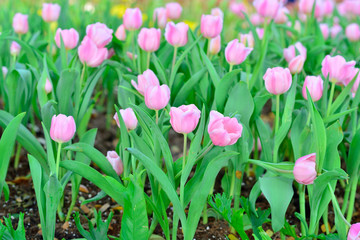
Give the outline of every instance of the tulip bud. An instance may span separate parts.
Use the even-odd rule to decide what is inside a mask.
[[[325,23],[323,23],[319,25],[320,29],[325,40],[327,40],[329,36],[329,26]]]
[[[178,3],[176,2],[166,3],[166,13],[168,18],[172,20],[175,20],[180,18],[182,11],[182,6]]]
[[[334,4],[333,0],[324,0],[322,6],[323,4],[322,8],[323,6],[323,11],[324,15],[329,16],[331,16],[333,12],[334,8]]]
[[[185,134],[187,134],[193,131],[194,131],[198,124],[200,118],[201,112],[194,104],[189,104],[191,105],[183,105],[177,108],[175,107],[171,107],[170,112],[170,121],[171,125],[175,132]]]
[[[360,2],[357,0],[347,0],[343,3],[345,3],[345,7],[347,12],[352,14],[355,15],[360,15]]]
[[[132,79],[131,83],[134,87],[140,94],[144,96],[147,89],[147,88],[155,86],[159,86],[159,81],[158,79],[152,70],[148,69],[149,70],[144,71],[142,75],[138,75],[138,83],[137,83],[133,80]]]
[[[157,27],[164,29],[167,23],[167,14],[166,9],[161,7],[162,8],[157,8],[154,10],[153,19],[154,22],[157,22]]]
[[[120,175],[123,173],[123,165],[122,161],[119,156],[115,151],[108,151],[106,157],[110,163],[117,174]]]
[[[230,3],[229,7],[230,11],[238,16],[238,17],[243,18],[244,18],[244,16],[243,12],[247,13],[245,5],[243,3],[239,2],[236,2],[234,1]]]
[[[311,14],[314,3],[315,0],[300,0],[299,3],[299,12],[305,14]]]
[[[51,93],[53,89],[53,85],[52,84],[48,78],[46,78],[45,86],[44,89],[47,94]]]
[[[133,110],[130,108],[126,108],[128,109],[120,109],[119,111],[123,120],[128,131],[135,129],[137,127],[138,121]],[[118,115],[119,114],[115,113],[114,117],[113,117],[117,124],[120,129],[120,125]]]
[[[159,86],[152,86],[147,88],[145,94],[145,103],[148,108],[154,110],[159,110],[165,108],[168,103],[170,99],[170,90],[168,86],[166,85],[163,85]]]
[[[225,117],[220,113],[214,110],[210,112],[210,118],[208,127],[208,131],[210,138],[215,146],[227,146],[235,144],[241,136],[243,127],[242,126],[238,121],[236,118]]]
[[[300,158],[296,160],[295,165],[293,171],[294,177],[297,182],[301,184],[307,185],[312,184],[316,178],[317,174],[316,169],[316,153],[312,153],[312,154],[307,155]]]
[[[274,20],[276,22],[274,23],[282,24],[286,23],[288,21],[288,17],[289,11],[286,7],[281,7],[278,12]]]
[[[20,52],[21,48],[21,47],[17,42],[13,41],[12,42],[10,48],[10,52],[12,56],[18,56]]]
[[[139,8],[127,8],[123,17],[123,22],[125,29],[130,30],[136,30],[140,28],[142,24],[142,14]]]
[[[284,52],[284,57],[287,62],[289,62],[293,59],[298,55],[297,52],[298,52],[300,56],[302,56],[306,61],[307,53],[307,49],[299,42],[298,42],[294,44],[296,45],[292,45],[287,48],[284,49],[283,54]]]
[[[225,49],[225,55],[227,62],[231,65],[237,65],[242,63],[247,57],[251,52],[254,49],[250,48],[246,48],[244,44],[240,43],[238,39],[234,39],[229,43]]]
[[[256,31],[258,36],[260,40],[262,40],[264,35],[264,29],[262,28],[256,28]]]
[[[20,34],[25,34],[27,33],[29,28],[28,23],[28,15],[25,15],[20,13],[16,13],[14,16],[12,25],[15,32],[15,33]]]
[[[253,25],[256,26],[263,24],[264,20],[263,17],[256,13],[255,13],[251,15],[250,20]]]
[[[342,31],[342,27],[341,26],[337,24],[338,25],[335,25],[330,29],[331,37],[334,38],[338,36]]]
[[[247,47],[252,48],[254,47],[254,38],[251,32],[247,34],[240,34],[240,41],[243,45]]]
[[[220,35],[221,32],[223,27],[223,22],[222,18],[218,16],[206,15],[202,15],[201,20],[201,25],[200,30],[201,28],[201,35],[202,33],[205,38],[214,38],[219,35]]]
[[[85,62],[88,66],[92,67],[96,67],[100,65],[105,59],[107,59],[108,54],[108,50],[105,48],[97,48],[96,44],[87,36],[85,36],[81,44],[78,49],[78,53],[80,61],[84,64]]]
[[[349,40],[355,42],[355,41],[359,41],[360,39],[360,28],[358,24],[354,23],[351,24],[346,27],[345,33]]]
[[[219,8],[213,8],[211,11],[211,15],[216,16],[218,16],[222,18],[223,20],[224,16],[224,15],[223,11]]]
[[[323,75],[325,78],[329,77],[329,82],[334,82],[338,84],[346,84],[353,75],[353,70],[356,63],[355,61],[346,62],[346,61],[343,57],[338,55],[338,56],[331,57],[330,55],[327,55],[322,62],[322,71]]]
[[[289,63],[289,69],[292,74],[296,74],[301,72],[303,68],[305,60],[305,58],[303,56],[299,55],[292,59]]]
[[[136,59],[137,59],[137,55],[135,53],[135,55],[131,52],[127,51],[129,52],[126,52],[126,54],[132,61],[134,57]]]
[[[292,77],[290,72],[287,68],[285,69],[280,67],[276,67],[274,68],[268,68],[263,78],[265,82],[265,86],[268,92],[275,95],[279,95],[284,93],[288,91],[291,86],[292,82]]]
[[[280,9],[280,4],[278,0],[255,0],[253,4],[259,14],[264,17],[275,18],[275,17],[277,14],[279,7]]]
[[[302,91],[303,98],[307,100],[307,91],[305,90],[308,90],[313,101],[315,102],[321,99],[323,92],[323,81],[320,76],[307,76],[305,79]]]
[[[59,143],[64,143],[70,141],[73,137],[76,131],[76,127],[75,122],[72,116],[68,117],[62,114],[58,114],[60,115],[54,115],[52,118],[50,130],[50,135],[52,139],[53,140]]]
[[[123,24],[121,24],[117,29],[115,33],[116,38],[122,41],[125,41],[126,39],[126,33],[125,28]]]
[[[141,49],[147,52],[154,52],[158,50],[160,45],[161,34],[161,30],[160,29],[150,28],[142,28],[138,36],[138,43]]]
[[[65,49],[69,50],[75,48],[77,45],[79,40],[79,36],[78,32],[74,29],[72,28],[68,30],[63,30],[59,28],[58,28],[56,32],[55,38],[56,46],[57,44],[58,48],[61,48],[61,40],[62,37],[63,44],[64,42]],[[60,39],[60,34],[61,36],[61,37]]]
[[[347,240],[358,240],[360,235],[360,223],[355,223],[357,224],[352,224],[350,228],[348,233]]]
[[[112,36],[113,30],[108,28],[105,24],[97,22],[98,23],[92,24],[87,26],[86,31],[87,36],[95,43],[98,48],[102,48],[106,46],[112,40]]]
[[[209,53],[213,55],[215,55],[219,53],[221,49],[221,39],[220,35],[210,40]]]
[[[5,79],[7,75],[8,71],[8,68],[4,66],[2,68],[3,79]]]
[[[45,22],[54,22],[58,20],[60,13],[61,9],[60,5],[56,4],[48,3],[44,3],[43,6],[42,13],[42,17]]]
[[[188,29],[189,29],[188,25],[182,22],[175,24],[173,22],[169,22],[166,26],[165,33],[165,38],[168,43],[175,47],[181,47],[186,45],[188,41]]]

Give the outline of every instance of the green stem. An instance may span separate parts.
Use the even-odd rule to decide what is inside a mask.
[[[184,134],[183,151],[183,156],[182,167],[182,171],[183,173],[186,164],[186,160],[187,146],[187,134]],[[184,202],[184,185],[182,184],[180,184],[180,201],[183,206],[184,210],[185,209]]]
[[[131,30],[132,40],[132,55],[133,53],[132,59],[133,63],[134,71],[136,70],[136,57],[135,44],[136,38],[134,29],[132,32]]]
[[[150,60],[151,52],[148,52],[147,55],[147,69],[151,68],[150,67]]]
[[[171,74],[173,72],[176,61],[178,47],[175,46],[174,48],[174,52],[172,62]]]
[[[347,184],[345,190],[344,198],[342,206],[342,212],[344,215],[347,209],[349,199],[350,191],[350,184]]]
[[[132,165],[133,175],[137,174],[136,173],[136,161],[134,156],[132,154],[131,159]],[[133,139],[131,137],[130,142],[131,148],[135,148],[134,147]]]
[[[58,178],[59,180],[59,172],[60,158],[62,143],[59,143],[58,148],[56,162],[56,175]]]
[[[156,116],[156,124],[158,124],[159,114],[159,112],[158,114],[159,110],[155,110]]]
[[[328,183],[328,187],[330,191],[333,205],[335,211],[337,211],[339,215],[347,226],[350,227],[351,225],[347,219],[345,219],[345,218],[341,211],[338,203],[337,200],[336,195],[335,197],[334,192],[330,184],[331,183]]]
[[[229,71],[230,73],[233,69],[233,64],[230,64]]]
[[[51,25],[49,22],[48,27],[49,27],[48,29],[49,33],[48,31],[49,37],[49,55],[51,58],[52,54],[52,34]]]
[[[330,114],[330,112],[331,108],[334,95],[335,87],[336,83],[335,85],[335,82],[332,82],[330,94],[328,105],[327,112],[326,116],[329,116]]]
[[[330,233],[328,219],[328,208],[327,206],[323,214],[323,221],[325,228],[325,230],[327,235]]]
[[[12,69],[15,69],[16,64],[16,60],[17,56],[15,55],[16,54],[12,55],[12,65],[11,63]]]
[[[18,143],[16,153],[15,155],[14,168],[17,169],[19,164],[21,149],[22,147],[20,143]]]
[[[235,179],[236,175],[235,177],[236,173],[236,169],[234,167],[231,178],[230,193],[229,192],[230,197],[234,197],[235,183]]]
[[[275,121],[274,134],[274,138],[276,138],[276,133],[278,132],[280,120],[280,95],[276,95],[276,112]],[[278,149],[274,149],[273,156],[273,162],[276,163],[277,163],[278,159]]]
[[[65,219],[65,222],[68,222],[70,219],[71,214],[76,203],[76,201],[78,194],[77,195],[78,191],[73,191],[72,194],[72,199],[71,204],[68,210],[67,215]],[[74,186],[73,184],[72,186]]]
[[[347,214],[346,220],[349,222],[351,222],[352,217],[353,213],[355,200],[357,187],[359,177],[357,175],[352,179],[351,184],[350,200],[349,202]]]
[[[202,220],[203,218],[203,223],[205,226],[208,222],[207,207],[207,201],[204,206]]]
[[[80,93],[83,86],[84,79],[86,66],[86,63],[84,63],[82,70],[81,76],[80,79]]]
[[[305,198],[305,192],[306,186],[302,184],[299,184],[299,191],[300,209],[300,213],[304,220],[306,221],[306,215]],[[305,226],[302,222],[301,224],[301,230],[302,236],[306,236]]]

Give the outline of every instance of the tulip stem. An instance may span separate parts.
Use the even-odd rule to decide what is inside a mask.
[[[148,52],[147,55],[147,69],[151,68],[150,67],[150,62],[151,52]]]
[[[136,60],[135,58],[136,54],[135,47],[135,43],[136,39],[134,38],[136,38],[135,34],[135,30],[133,30],[132,32],[131,30],[132,38],[132,52],[133,54],[132,59],[133,63],[134,71],[136,70]]]
[[[233,64],[230,64],[229,71],[230,73],[233,69]]]
[[[20,156],[21,150],[22,147],[20,143],[18,143],[17,148],[15,155],[14,168],[17,169],[19,165]]]
[[[158,114],[159,110],[155,110],[156,116],[156,124],[158,124],[159,114],[159,112]]]
[[[182,172],[184,172],[184,169],[186,164],[186,160],[187,144],[187,135],[185,132],[184,136],[183,155],[182,168]],[[180,184],[180,202],[182,205],[185,210],[184,201],[184,186],[181,182]]]
[[[349,206],[348,208],[346,220],[349,222],[351,222],[352,217],[353,213],[355,200],[357,187],[358,183],[359,176],[355,175],[351,182],[351,186],[350,199],[348,206]]]
[[[304,220],[306,221],[306,215],[305,198],[305,192],[306,186],[302,184],[299,184],[299,189],[300,207],[300,213]],[[302,237],[305,236],[306,236],[306,232],[304,223],[301,222],[301,231]]]
[[[81,91],[81,90],[83,86],[82,87],[83,84],[85,72],[86,66],[85,62],[82,69],[82,71],[80,79],[80,93]]]
[[[51,58],[52,54],[52,32],[51,25],[49,22],[48,26],[50,27],[48,29],[49,33],[48,31],[49,37],[49,55]]]
[[[171,74],[173,72],[176,61],[178,47],[176,45],[174,48],[174,52],[173,56],[172,65]]]
[[[332,82],[330,93],[330,95],[328,105],[326,117],[327,116],[331,115],[330,114],[331,107],[332,105],[332,101],[334,96],[335,86],[335,82]]]
[[[56,161],[56,175],[58,178],[59,180],[59,172],[60,158],[62,143],[59,143],[58,148],[57,156]]]
[[[275,127],[275,136],[279,128],[280,118],[280,95],[276,95],[276,112]]]
[[[331,195],[333,206],[334,209],[338,214],[347,226],[347,228],[351,227],[351,223],[350,225],[349,220],[345,219],[344,215],[342,213],[337,200],[336,196],[334,194],[334,190],[332,188],[330,183],[328,183],[328,187]],[[356,187],[357,185],[357,180],[356,182]],[[351,217],[350,218],[351,220]]]

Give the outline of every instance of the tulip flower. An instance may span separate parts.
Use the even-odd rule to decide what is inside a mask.
[[[102,48],[106,46],[112,40],[112,36],[113,30],[108,28],[105,24],[97,22],[98,23],[92,24],[87,26],[86,31],[87,36],[95,43],[98,48]]]
[[[128,131],[133,130],[137,127],[138,121],[133,110],[130,108],[126,108],[128,109],[120,109],[119,111],[123,120]],[[120,125],[118,115],[119,114],[115,113],[114,117],[113,117],[117,124],[120,129]]]
[[[350,13],[354,15],[358,15],[359,17],[360,13],[360,2],[357,0],[345,0],[344,2],[346,11],[349,13]]]
[[[28,15],[25,15],[20,13],[16,13],[13,18],[13,22],[12,25],[15,32],[15,33],[20,34],[25,34],[27,33],[29,29],[28,22]]]
[[[210,138],[215,146],[226,146],[235,144],[237,141],[241,136],[243,127],[242,126],[238,121],[236,118],[225,117],[220,113],[214,110],[210,112],[210,118],[208,127],[208,131]]]
[[[2,71],[3,79],[7,78],[6,77],[8,72],[8,68],[4,66],[2,67]]]
[[[312,10],[315,0],[300,0],[299,3],[299,12],[305,14],[311,14]]]
[[[288,20],[288,14],[290,13],[288,9],[285,7],[281,7],[280,9],[279,7],[278,13],[276,15],[275,20],[274,18],[275,23],[282,24],[286,23]]]
[[[182,22],[175,24],[173,22],[169,22],[166,26],[165,33],[165,38],[167,42],[171,45],[175,47],[181,47],[186,45],[188,41],[188,32],[189,26],[186,24]]]
[[[264,35],[264,29],[262,28],[256,28],[256,31],[258,36],[260,40],[262,40]]]
[[[296,160],[295,165],[293,171],[294,177],[297,182],[301,184],[307,185],[312,184],[316,178],[317,174],[316,169],[316,153],[312,153],[312,154],[307,155],[300,158]]]
[[[66,50],[69,50],[75,48],[77,45],[79,40],[79,36],[78,32],[74,29],[72,28],[68,30],[65,29],[63,30],[59,28],[58,28],[56,32],[55,38],[56,46],[57,44],[58,48],[61,48],[61,38],[63,39],[62,40],[64,44]],[[60,39],[60,34],[61,36],[61,37]]]
[[[342,27],[339,25],[337,24],[335,25],[330,29],[331,37],[334,38],[338,36],[342,31]]]
[[[292,74],[297,74],[301,72],[303,68],[305,60],[305,58],[303,56],[299,55],[292,59],[289,63],[289,69]]]
[[[152,86],[147,88],[144,96],[145,98],[145,103],[148,108],[153,110],[157,110],[157,111],[164,108],[168,103],[170,99],[170,90],[168,86],[164,84],[165,85],[157,86]]]
[[[351,41],[356,42],[354,41],[359,41],[360,39],[360,28],[358,24],[354,23],[350,24],[346,27],[345,33],[348,39]]]
[[[217,37],[221,33],[223,26],[223,20],[222,18],[218,16],[208,15],[202,15],[201,20],[201,24],[200,28],[201,32],[205,38],[213,38]]]
[[[352,97],[355,97],[356,94],[359,86],[360,80],[360,74],[359,74],[356,79],[351,89],[352,95]],[[356,69],[356,71],[359,71],[359,69]]]
[[[85,36],[81,44],[78,49],[78,53],[80,61],[84,64],[85,64],[91,67],[96,67],[100,65],[105,59],[107,59],[108,54],[108,50],[105,48],[98,48],[94,42],[87,36]]]
[[[178,3],[176,2],[166,3],[166,14],[169,19],[174,20],[179,19],[181,15],[182,11],[182,6]]]
[[[239,2],[232,1],[229,6],[230,11],[236,15],[241,18],[244,18],[244,16],[243,12],[247,13],[245,5],[243,3]]]
[[[11,55],[16,57],[17,56],[19,55],[21,48],[21,47],[17,42],[13,41],[12,42],[10,48],[10,53]]]
[[[253,48],[255,44],[254,43],[254,38],[251,32],[247,33],[249,34],[240,34],[240,42],[245,46],[251,48]]]
[[[297,51],[301,57],[302,56],[305,60],[307,57],[307,49],[299,42],[298,42],[294,44],[296,45],[292,45],[287,48],[284,49],[283,54],[284,52],[284,57],[287,62],[289,62],[297,56]]]
[[[117,29],[115,33],[116,38],[122,41],[125,41],[126,39],[126,33],[125,28],[123,24],[121,24]]]
[[[215,55],[219,53],[221,49],[221,39],[220,35],[210,40],[209,47],[209,53],[213,55]]]
[[[51,82],[47,77],[46,80],[44,89],[47,94],[51,93],[53,89],[53,86]]]
[[[360,223],[355,223],[357,224],[352,224],[350,228],[348,233],[347,240],[358,240],[360,236]]]
[[[45,3],[43,4],[42,13],[42,17],[45,22],[54,22],[58,20],[60,13],[61,9],[60,5],[56,4],[49,3]]]
[[[315,102],[321,99],[323,92],[323,81],[321,77],[319,76],[307,76],[305,79],[302,91],[303,98],[307,100],[307,90],[308,90],[313,101]]]
[[[278,0],[255,0],[253,3],[259,15],[263,16],[261,17],[275,18],[277,14],[280,7],[280,4]]]
[[[327,40],[329,37],[329,31],[330,33],[329,26],[325,23],[323,23],[319,25],[320,29],[325,40]]]
[[[177,108],[175,107],[171,107],[170,112],[170,121],[171,125],[175,132],[177,132],[183,134],[187,134],[195,130],[195,129],[198,124],[200,118],[201,112],[194,104],[189,104],[191,105],[183,105]]]
[[[322,72],[325,78],[329,77],[329,81],[338,84],[342,84],[346,85],[346,84],[353,75],[353,68],[357,62],[353,61],[347,62],[346,61],[343,57],[338,55],[338,56],[331,57],[330,55],[327,55],[322,62]]]
[[[132,31],[140,28],[142,24],[142,14],[139,8],[127,8],[123,17],[123,22],[125,29]]]
[[[165,28],[165,27],[167,23],[167,12],[165,8],[159,7],[161,8],[157,8],[154,10],[153,19],[154,22],[157,22],[157,26],[162,29]]]
[[[58,114],[60,115],[54,115],[52,118],[50,130],[50,135],[52,140],[59,143],[64,143],[69,141],[73,138],[76,131],[76,127],[75,122],[73,117],[71,116],[68,117],[62,114]]]
[[[123,173],[123,165],[122,161],[119,156],[115,151],[108,151],[107,154],[106,158],[110,163],[117,174],[120,175]]]
[[[211,15],[216,16],[218,16],[222,18],[223,20],[224,16],[224,15],[223,11],[219,8],[213,8],[211,11]]]
[[[255,13],[251,15],[250,18],[251,23],[255,26],[257,26],[263,24],[264,20],[264,18],[257,13]]]
[[[290,72],[287,68],[285,69],[280,67],[277,67],[270,69],[271,68],[267,69],[267,70],[263,78],[265,82],[265,86],[268,92],[275,95],[279,95],[284,93],[288,91],[291,86],[292,82],[292,77]]]
[[[334,4],[335,5],[333,0],[324,0],[322,3],[323,14],[327,16],[331,16],[333,12],[334,8]]]
[[[229,43],[225,49],[225,55],[227,62],[231,65],[229,66],[237,65],[241,64],[247,57],[251,52],[254,49],[245,47],[246,46],[237,39],[234,39]],[[232,68],[232,66],[230,70],[231,72]]]
[[[161,30],[160,29],[150,28],[142,28],[138,36],[138,43],[141,49],[147,52],[153,52],[158,50],[160,45],[161,34]]]
[[[131,83],[136,90],[142,95],[144,96],[147,89],[148,88],[154,86],[159,86],[159,81],[158,79],[152,70],[149,69],[143,72],[143,74],[139,75],[138,76],[138,83],[137,83],[133,80],[132,79]]]

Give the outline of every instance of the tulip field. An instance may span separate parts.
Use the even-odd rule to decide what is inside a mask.
[[[358,191],[360,172],[360,73],[360,0],[68,0],[40,1],[22,0],[0,0],[0,239],[9,240],[41,239],[134,240],[220,239],[291,240],[360,240],[360,195]]]

